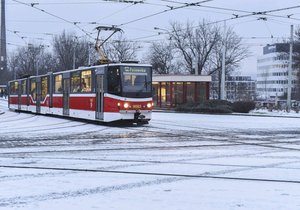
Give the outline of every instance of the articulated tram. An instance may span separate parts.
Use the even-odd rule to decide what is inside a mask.
[[[33,76],[27,78],[10,81],[8,85],[9,89],[9,109],[19,111],[26,111],[34,113],[43,114],[64,116],[105,122],[109,122],[122,120],[147,123],[151,118],[153,104],[152,99],[152,69],[150,65],[145,65],[133,63],[115,63],[81,68],[78,69],[53,73],[49,73],[45,75]]]

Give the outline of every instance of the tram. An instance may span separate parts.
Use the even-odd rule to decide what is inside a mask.
[[[150,65],[146,65],[134,63],[111,63],[106,64],[53,73],[14,80],[8,83],[9,95],[8,105],[10,110],[21,111],[25,111],[39,114],[56,115],[104,122],[123,121],[128,121],[138,123],[147,123],[151,118],[153,105],[152,96],[152,69]]]

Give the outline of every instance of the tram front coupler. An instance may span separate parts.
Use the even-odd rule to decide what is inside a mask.
[[[136,112],[134,114],[134,121],[137,123],[145,121],[145,115],[141,114],[142,113],[138,110],[136,110]]]

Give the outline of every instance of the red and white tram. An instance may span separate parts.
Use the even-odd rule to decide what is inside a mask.
[[[15,80],[9,82],[9,107],[11,110],[24,111],[35,113],[64,116],[105,122],[109,122],[121,120],[136,122],[148,122],[151,118],[153,104],[152,99],[152,70],[150,65],[144,65],[132,63],[115,63],[88,67],[67,71],[45,74],[47,75],[32,76],[28,78]]]

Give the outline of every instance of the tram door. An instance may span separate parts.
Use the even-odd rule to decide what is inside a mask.
[[[21,83],[19,80],[18,85],[18,92],[17,90],[18,98],[17,102],[18,104],[18,110],[21,110],[21,93],[22,89],[21,91],[22,85],[21,87]]]
[[[103,120],[103,92],[104,94],[103,87],[103,75],[96,75],[96,119]]]
[[[41,95],[41,79],[39,76],[36,81],[36,113],[40,113],[41,109],[40,105]]]
[[[70,80],[69,78],[65,78],[64,80],[63,78],[63,115],[65,116],[69,116],[69,112],[70,102],[69,98],[70,96]]]

